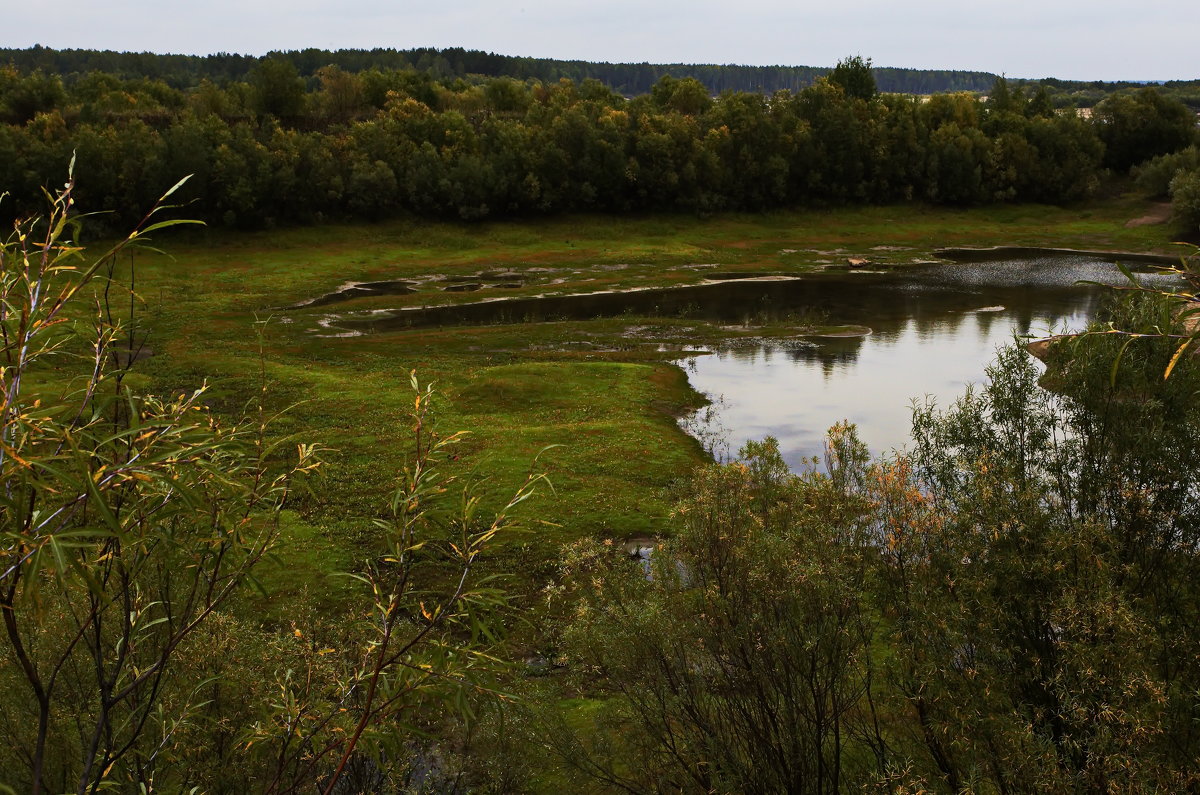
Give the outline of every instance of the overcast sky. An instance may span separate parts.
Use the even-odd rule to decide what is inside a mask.
[[[205,54],[218,51],[259,54],[278,49],[458,46],[512,55],[605,61],[768,64],[829,66],[845,55],[861,54],[880,66],[981,70],[1017,77],[1153,80],[1200,78],[1200,3],[1196,0],[1045,0],[1039,3],[1000,3],[993,0],[791,0],[506,0],[433,0],[193,0],[7,0],[0,46],[104,49]]]

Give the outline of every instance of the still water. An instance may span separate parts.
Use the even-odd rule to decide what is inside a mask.
[[[1028,335],[1037,336],[1083,327],[1102,304],[1107,288],[1078,284],[1082,279],[1120,285],[1129,283],[1114,265],[1089,257],[1059,256],[934,266],[888,274],[848,273],[821,279],[794,295],[790,305],[782,295],[772,301],[774,310],[826,313],[829,323],[863,324],[872,330],[867,336],[843,338],[809,338],[796,344],[768,343],[748,348],[716,350],[681,361],[694,388],[710,396],[715,404],[684,423],[707,444],[720,437],[715,453],[735,452],[747,439],[775,436],[789,465],[796,471],[805,467],[807,458],[822,455],[825,430],[845,418],[857,424],[861,438],[876,455],[902,447],[908,442],[912,403],[930,400],[945,408],[971,383],[981,383],[998,347]],[[1165,286],[1168,278],[1157,274],[1139,277]]]

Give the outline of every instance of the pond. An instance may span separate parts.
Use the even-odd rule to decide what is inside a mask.
[[[857,424],[862,439],[876,455],[902,447],[909,439],[912,403],[930,400],[945,408],[971,384],[981,382],[997,348],[1011,343],[1015,335],[1047,336],[1051,332],[1082,328],[1100,306],[1105,288],[1077,283],[1084,280],[1115,284],[1129,283],[1114,265],[1094,256],[1060,255],[1043,257],[1029,256],[926,266],[883,274],[849,273],[817,279],[782,309],[825,311],[829,322],[869,326],[871,333],[856,337],[808,338],[800,344],[765,343],[748,348],[716,349],[681,361],[694,388],[710,396],[714,405],[685,420],[684,426],[718,454],[734,452],[747,440],[775,436],[790,467],[798,471],[823,452],[825,430],[845,418]],[[1165,286],[1170,280],[1159,273],[1138,277]]]
[[[1079,283],[1128,284],[1126,278],[1104,253],[1009,248],[1002,250],[943,250],[939,255],[955,260],[881,271],[844,268],[799,276],[708,270],[703,283],[677,287],[621,290],[580,294],[497,297],[473,302],[329,315],[326,324],[351,335],[435,326],[582,320],[614,316],[687,318],[752,331],[761,327],[856,326],[860,332],[831,336],[740,339],[728,348],[691,349],[680,359],[694,388],[710,397],[714,404],[681,423],[718,456],[734,453],[747,440],[775,436],[790,467],[798,470],[823,453],[826,430],[845,418],[857,424],[861,437],[875,454],[886,453],[908,442],[912,402],[930,400],[945,408],[970,384],[981,382],[997,348],[1012,343],[1014,336],[1038,336],[1083,327],[1101,304],[1106,288]],[[420,286],[412,281],[357,283],[291,308],[325,306],[364,296],[411,293]],[[1147,263],[1172,263],[1170,258],[1147,255],[1119,255],[1140,270],[1142,281],[1167,286],[1171,277],[1153,271]],[[474,275],[472,285],[520,286],[521,273]]]

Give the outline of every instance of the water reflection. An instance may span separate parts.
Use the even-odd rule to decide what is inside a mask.
[[[780,350],[768,342],[756,349],[718,350],[695,357],[686,370],[695,389],[722,399],[718,420],[729,432],[728,446],[735,451],[745,440],[775,435],[789,465],[798,470],[822,451],[825,431],[836,422],[850,418],[874,453],[884,453],[908,442],[912,402],[929,400],[946,407],[970,384],[980,382],[998,347],[1011,343],[1014,334],[1039,336],[1067,328],[1078,329],[1097,311],[1104,290],[1076,283],[1086,279],[1119,285],[1125,278],[1109,263],[1078,257],[1052,258],[953,265],[894,275],[855,284],[852,278],[825,285],[822,308],[831,322],[869,325],[874,332],[864,337],[810,339],[811,345]],[[1165,283],[1167,277],[1149,276],[1150,282]]]

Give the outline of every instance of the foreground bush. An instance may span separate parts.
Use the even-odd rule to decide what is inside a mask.
[[[504,595],[475,572],[481,556],[512,523],[507,512],[530,495],[540,478],[532,475],[499,511],[484,511],[473,482],[457,483],[441,467],[461,434],[440,434],[432,421],[433,391],[412,379],[411,452],[387,510],[373,523],[378,543],[354,576],[368,593],[344,615],[321,621],[294,604],[288,625],[260,626],[243,588],[267,554],[289,542],[279,524],[296,479],[318,467],[314,445],[287,446],[273,436],[262,400],[245,417],[221,418],[204,405],[205,388],[175,395],[145,395],[131,369],[147,339],[136,318],[137,299],[115,278],[133,266],[117,257],[152,233],[179,222],[144,223],[120,244],[93,260],[74,242],[83,218],[74,212],[73,182],[66,183],[44,216],[22,219],[0,246],[0,692],[0,783],[30,792],[187,791],[263,792],[396,790],[435,756],[415,741],[488,689],[485,674],[497,662],[488,650],[498,642],[490,621]]]
[[[770,441],[743,449],[741,461],[704,470],[691,480],[676,511],[672,538],[655,551],[649,578],[624,555],[598,543],[570,549],[564,571],[574,606],[561,637],[586,691],[603,699],[594,725],[582,732],[560,727],[550,741],[571,768],[625,791],[834,792],[873,786],[941,791],[1184,791],[1199,784],[1193,762],[1200,750],[1200,641],[1193,630],[1200,615],[1200,409],[1193,400],[1200,376],[1190,359],[1177,359],[1177,301],[1141,295],[1119,306],[1113,326],[1147,333],[1143,338],[1101,333],[1059,343],[1051,364],[1054,393],[1044,390],[1028,353],[1015,347],[1001,353],[984,387],[970,391],[945,413],[926,406],[915,412],[912,453],[869,464],[844,427],[831,435],[828,473],[788,474]]]

